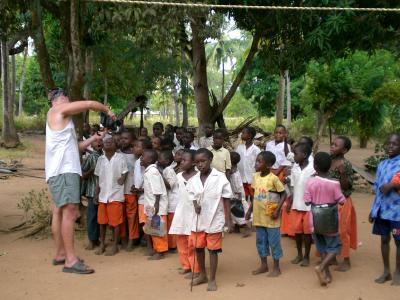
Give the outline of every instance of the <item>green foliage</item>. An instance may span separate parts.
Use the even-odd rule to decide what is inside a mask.
[[[369,157],[364,160],[365,164],[365,166],[368,170],[373,171],[375,172],[380,162],[388,158],[388,155],[384,153],[384,146],[380,144],[376,144],[375,147],[374,151],[374,155],[373,155]]]

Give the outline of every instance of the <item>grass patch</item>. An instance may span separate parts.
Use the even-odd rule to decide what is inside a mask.
[[[20,145],[16,148],[11,148],[9,149],[0,147],[0,159],[5,160],[9,159],[12,160],[21,160],[24,158],[30,157],[33,149],[33,145],[30,141],[26,140],[22,140]]]

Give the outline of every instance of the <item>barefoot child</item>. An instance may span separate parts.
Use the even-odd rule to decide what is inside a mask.
[[[120,226],[124,221],[123,217],[124,215],[124,185],[128,172],[126,161],[122,153],[116,153],[116,144],[112,136],[104,139],[104,154],[98,159],[94,173],[95,175],[99,177],[99,183],[96,189],[96,200],[97,198],[99,203],[98,212],[98,222],[100,225],[100,246],[96,253],[98,256],[104,253],[106,248],[105,241],[106,231],[107,225],[111,226],[114,230],[114,238],[112,247],[104,254],[110,256],[115,255],[118,251],[118,245],[120,234]]]
[[[86,248],[88,250],[93,250],[95,246],[99,244],[99,225],[97,221],[97,217],[98,205],[94,203],[95,192],[98,182],[98,177],[94,173],[94,172],[98,159],[102,154],[103,143],[102,139],[97,141],[94,141],[91,145],[93,152],[90,153],[87,158],[82,165],[82,172],[83,186],[82,191],[83,195],[87,198],[88,204],[86,213],[87,215],[87,230],[89,242]]]
[[[296,258],[291,261],[294,265],[300,263],[301,266],[309,266],[310,260],[309,258],[312,238],[311,237],[312,232],[310,207],[304,204],[304,192],[306,183],[315,173],[314,167],[309,161],[312,149],[308,144],[300,144],[295,145],[294,152],[294,156],[295,164],[292,169],[290,182],[293,189],[293,195],[289,197],[288,204],[290,223],[292,227],[292,231],[295,235],[296,245],[298,254]],[[303,254],[303,239],[304,241],[305,253]]]
[[[239,201],[243,208],[245,214],[249,208],[249,205],[245,198],[245,194],[241,177],[237,166],[240,161],[240,155],[236,152],[231,152],[230,154],[232,166],[231,175],[229,179],[231,186],[233,194],[232,201]],[[241,226],[244,230],[243,237],[248,237],[251,232],[246,220],[245,216],[241,217],[236,217],[231,211],[231,216],[232,224],[238,227],[238,231]]]
[[[167,225],[168,203],[167,191],[162,177],[156,165],[158,157],[157,152],[153,149],[145,149],[141,159],[141,165],[146,169],[143,176],[144,204],[144,209],[148,222],[153,216],[158,215]],[[165,233],[162,237],[151,235],[151,241],[153,245],[154,253],[148,260],[158,260],[164,258],[164,253],[168,251],[168,237],[166,227],[165,229]]]
[[[346,197],[346,201],[344,205],[339,206],[339,220],[340,222],[339,227],[340,237],[342,245],[342,249],[340,255],[344,259],[335,270],[337,271],[346,272],[351,268],[350,257],[350,248],[357,250],[357,228],[356,213],[352,201],[351,196],[353,189],[353,182],[352,178],[353,172],[352,165],[344,156],[352,148],[351,140],[345,136],[338,136],[333,140],[330,151],[332,158],[332,164],[329,173],[330,177],[339,181],[343,195]]]
[[[251,205],[246,215],[248,221],[253,211],[253,224],[256,228],[256,246],[260,258],[261,264],[259,268],[252,272],[255,275],[268,272],[267,256],[269,256],[271,250],[274,263],[273,270],[269,275],[271,277],[278,277],[281,273],[279,263],[280,259],[283,255],[281,244],[280,221],[280,211],[285,197],[284,186],[277,176],[270,171],[275,162],[275,157],[273,153],[268,151],[262,151],[257,157],[255,166],[256,170],[253,180],[252,187],[254,190],[254,197]]]
[[[122,131],[121,136],[120,142],[121,146],[121,153],[125,157],[127,164],[128,170],[129,170],[124,187],[126,216],[128,225],[128,243],[126,249],[129,252],[133,250],[134,242],[138,240],[140,235],[139,229],[138,214],[138,204],[137,195],[131,192],[132,188],[134,185],[134,168],[136,161],[136,157],[133,151],[133,145],[135,137],[130,131]]]
[[[170,235],[175,235],[176,237],[177,247],[182,268],[179,273],[184,274],[192,272],[194,277],[197,277],[199,270],[198,264],[195,260],[195,250],[194,245],[189,245],[189,239],[191,232],[194,214],[193,204],[189,201],[189,195],[186,187],[190,179],[196,174],[194,158],[195,158],[195,151],[191,150],[183,150],[181,164],[182,172],[177,174],[178,184],[178,202],[173,220],[169,232]]]
[[[231,188],[229,182],[224,174],[210,167],[214,155],[208,150],[203,148],[196,151],[195,160],[197,168],[200,171],[188,181],[187,188],[189,195],[189,199],[193,203],[195,214],[192,227],[191,242],[196,247],[196,255],[200,270],[199,276],[193,281],[193,285],[197,285],[208,282],[207,291],[217,291],[216,274],[218,262],[218,255],[222,250],[222,234],[225,222],[224,206],[229,204],[232,194]],[[208,248],[210,259],[210,276],[209,281],[206,273],[205,262],[205,248]]]
[[[322,286],[325,286],[333,280],[329,268],[330,264],[341,251],[341,243],[338,231],[339,227],[338,220],[338,213],[337,204],[343,205],[346,200],[340,189],[340,183],[335,180],[329,179],[328,173],[331,165],[331,158],[329,154],[325,152],[320,152],[315,155],[314,162],[314,166],[317,176],[309,179],[306,184],[304,195],[304,200],[307,205],[311,205],[311,209],[313,217],[314,232],[313,236],[317,249],[321,255],[322,260],[319,266],[315,267],[315,271]]]
[[[257,156],[261,151],[253,142],[254,138],[256,134],[256,130],[252,127],[245,127],[242,131],[241,138],[245,144],[239,144],[235,151],[239,154],[241,158],[238,164],[238,169],[240,173],[242,180],[245,193],[246,200],[249,200],[253,195],[253,190],[251,187],[253,176],[255,172],[255,164]]]
[[[400,133],[393,133],[388,138],[386,142],[386,150],[389,158],[381,162],[378,166],[375,184],[374,183],[376,196],[372,206],[369,218],[370,222],[373,223],[373,234],[381,235],[381,251],[384,269],[383,274],[374,281],[377,283],[383,283],[392,279],[392,285],[400,285],[400,195],[398,192],[400,188],[400,184],[392,181],[396,174],[400,172]],[[391,233],[394,239],[396,247],[396,267],[392,278],[390,269],[389,258]]]
[[[274,131],[274,140],[267,143],[265,150],[271,152],[275,155],[276,159],[275,163],[272,167],[271,172],[278,176],[281,181],[285,183],[285,178],[287,174],[286,170],[292,166],[291,162],[286,158],[291,151],[290,146],[287,141],[288,133],[285,126],[281,125],[277,125]],[[291,231],[291,227],[287,210],[287,202],[285,201],[283,205],[282,213],[281,218],[281,234],[286,234],[291,236],[295,235]]]
[[[179,191],[178,181],[177,176],[172,166],[173,160],[173,155],[171,151],[162,151],[158,158],[158,165],[162,173],[163,180],[167,190],[168,200],[168,206],[167,229],[168,233],[172,223],[177,204],[179,200],[178,189]],[[177,246],[176,241],[176,236],[168,234],[168,248],[172,251],[176,250]]]

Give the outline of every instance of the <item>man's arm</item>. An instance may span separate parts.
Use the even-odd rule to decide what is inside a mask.
[[[83,100],[85,101],[76,101],[63,104],[58,107],[59,112],[65,117],[71,116],[90,110],[107,113],[109,116],[114,118],[115,116],[110,109],[106,106],[97,101]]]

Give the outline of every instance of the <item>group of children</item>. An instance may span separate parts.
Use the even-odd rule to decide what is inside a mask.
[[[118,251],[118,244],[122,241],[128,252],[141,243],[147,245],[150,260],[162,259],[167,252],[178,251],[181,267],[180,273],[191,279],[193,285],[208,283],[207,290],[213,291],[217,290],[216,278],[218,255],[222,250],[223,233],[243,229],[243,237],[250,235],[252,222],[256,233],[256,246],[261,265],[253,271],[254,275],[269,272],[269,277],[278,277],[281,273],[279,261],[283,255],[281,244],[281,234],[293,237],[296,243],[297,255],[291,262],[307,268],[310,264],[310,250],[313,242],[322,261],[314,269],[321,286],[327,286],[332,280],[332,275],[328,266],[338,264],[335,270],[344,272],[351,268],[350,249],[357,247],[356,213],[351,200],[352,186],[352,166],[344,156],[351,148],[351,140],[344,136],[336,137],[331,146],[331,153],[321,152],[312,154],[313,142],[310,137],[303,137],[293,146],[287,142],[288,133],[283,125],[276,126],[273,139],[263,151],[253,143],[256,133],[254,128],[246,126],[241,133],[241,142],[232,153],[224,147],[225,131],[204,127],[205,136],[195,143],[193,133],[184,128],[163,127],[162,123],[154,123],[153,136],[149,137],[146,129],[142,128],[137,139],[128,129],[105,137],[103,141],[94,143],[83,164],[83,195],[88,199],[87,220],[89,242],[88,249],[92,249],[99,244],[96,254],[115,255]],[[370,217],[374,224],[373,233],[382,235],[382,254],[384,262],[384,274],[375,281],[381,283],[392,279],[388,259],[390,235],[392,231],[398,249],[397,266],[393,280],[394,284],[400,284],[400,199],[396,190],[400,188],[399,183],[391,180],[400,170],[400,136],[394,133],[389,139],[389,162],[384,161],[378,170],[376,187],[377,195]],[[145,227],[155,222],[164,233],[146,235]],[[106,248],[105,237],[107,226],[113,230],[112,244]],[[210,273],[208,277],[205,266],[205,248],[209,251]],[[272,255],[273,267],[270,273],[267,258]],[[343,259],[339,264],[335,259],[338,255]]]

